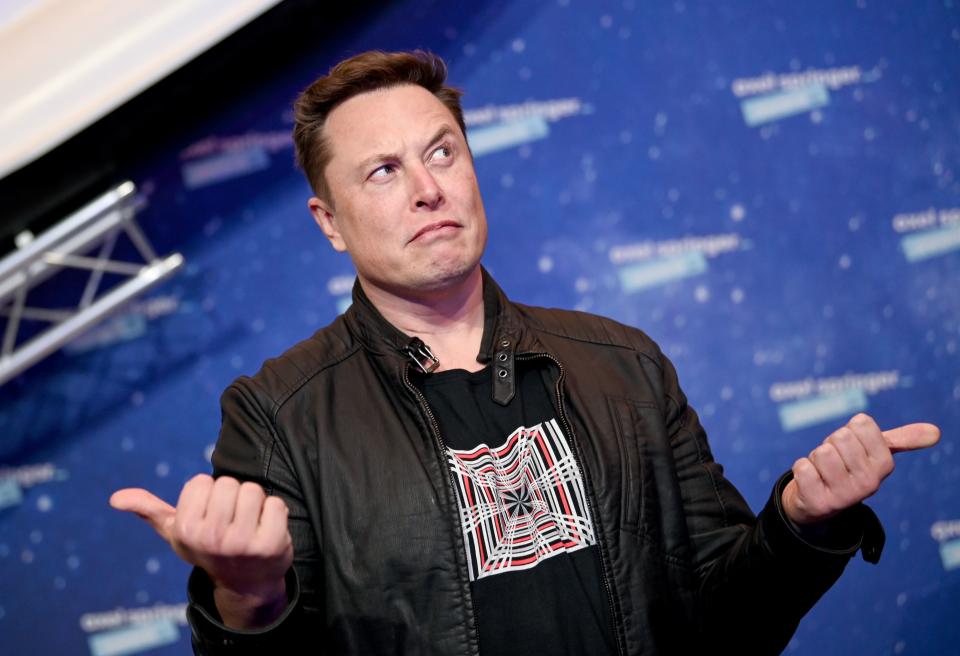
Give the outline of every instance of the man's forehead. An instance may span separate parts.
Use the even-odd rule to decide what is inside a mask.
[[[435,135],[438,129],[447,124],[453,130],[456,122],[450,110],[428,90],[416,85],[404,85],[375,90],[356,95],[345,101],[329,113],[324,130],[325,136],[333,147],[333,155],[341,154],[351,158],[368,156],[374,151],[394,151],[405,146],[417,145]]]

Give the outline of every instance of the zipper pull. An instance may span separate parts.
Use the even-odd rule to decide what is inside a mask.
[[[414,337],[410,341],[402,350],[404,354],[414,362],[421,372],[428,374],[433,372],[439,367],[440,363],[439,359],[435,356],[429,347],[421,339]]]

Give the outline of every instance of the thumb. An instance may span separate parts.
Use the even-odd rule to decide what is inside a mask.
[[[915,423],[884,431],[883,435],[887,445],[893,453],[916,450],[933,446],[939,441],[941,433],[937,426],[927,423]]]
[[[118,510],[132,512],[148,522],[161,537],[168,542],[172,542],[172,529],[176,512],[175,508],[161,499],[146,490],[138,488],[126,488],[114,492],[111,496],[109,502],[112,507]]]

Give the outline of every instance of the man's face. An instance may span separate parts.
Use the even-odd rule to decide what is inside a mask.
[[[345,101],[328,115],[324,130],[332,155],[325,173],[332,198],[330,203],[311,197],[310,210],[336,250],[349,252],[362,282],[399,296],[420,298],[465,280],[478,264],[488,235],[485,214],[469,150],[457,123],[450,111],[426,89],[411,84],[359,94]]]

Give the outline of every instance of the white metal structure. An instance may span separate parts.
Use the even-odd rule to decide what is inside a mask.
[[[6,324],[0,348],[0,385],[58,349],[126,302],[165,279],[182,267],[184,261],[179,252],[159,258],[135,220],[134,183],[125,182],[90,203],[20,248],[0,260],[0,316],[6,316]],[[66,269],[88,270],[90,275],[76,306],[67,308],[34,307],[26,304],[30,290]],[[126,234],[144,260],[142,264],[112,259],[113,250],[121,233]],[[18,340],[22,318],[50,323],[49,327],[23,343]],[[127,276],[126,280],[98,296],[104,272]]]

